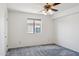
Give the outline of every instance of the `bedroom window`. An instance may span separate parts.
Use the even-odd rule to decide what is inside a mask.
[[[41,31],[41,19],[36,19],[28,18],[27,20],[28,32],[29,33],[40,33]]]

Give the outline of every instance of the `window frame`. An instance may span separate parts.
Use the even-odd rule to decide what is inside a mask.
[[[31,33],[35,34],[43,32],[42,31],[42,23],[41,19],[29,18],[27,18],[27,33]],[[29,32],[28,29],[29,24],[30,25],[33,25],[33,32]],[[40,32],[36,32],[36,26],[39,25],[40,27]],[[33,22],[32,23],[28,23],[28,20],[32,20]],[[38,23],[34,23],[37,21],[41,21]]]

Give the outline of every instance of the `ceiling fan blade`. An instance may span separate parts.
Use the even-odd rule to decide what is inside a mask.
[[[51,10],[56,12],[57,11],[59,10],[55,9],[51,9]]]
[[[62,3],[54,3],[53,6],[55,6],[60,4]]]

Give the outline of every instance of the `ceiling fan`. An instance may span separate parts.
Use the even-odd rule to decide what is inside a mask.
[[[43,12],[47,14],[49,11],[55,11],[55,12],[59,10],[55,9],[54,10],[55,6],[56,6],[62,3],[45,3],[47,4],[43,6]]]

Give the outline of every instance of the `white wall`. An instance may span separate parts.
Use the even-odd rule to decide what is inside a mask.
[[[79,6],[76,7],[74,7],[65,11],[63,11],[57,14],[52,17],[54,19],[55,25],[56,41],[56,43],[62,46],[73,50],[79,52],[79,45],[78,47],[79,43]]]
[[[53,20],[48,16],[40,15],[38,14],[26,13],[15,11],[11,11],[10,9],[9,14],[9,26],[8,24],[9,28],[9,31],[8,29],[9,33],[9,37],[8,44],[9,42],[8,47],[11,48],[21,47],[28,46],[38,45],[47,44],[53,44],[54,43],[54,39],[53,34],[54,36],[53,31]],[[33,34],[27,33],[27,18],[35,18],[43,20],[42,21],[42,32],[38,34]]]
[[[2,56],[6,54],[7,46],[6,48],[7,42],[7,38],[4,37],[8,34],[7,33],[5,28],[6,28],[5,24],[6,25],[5,23],[7,18],[7,8],[6,4],[1,4],[0,2],[0,56]]]

